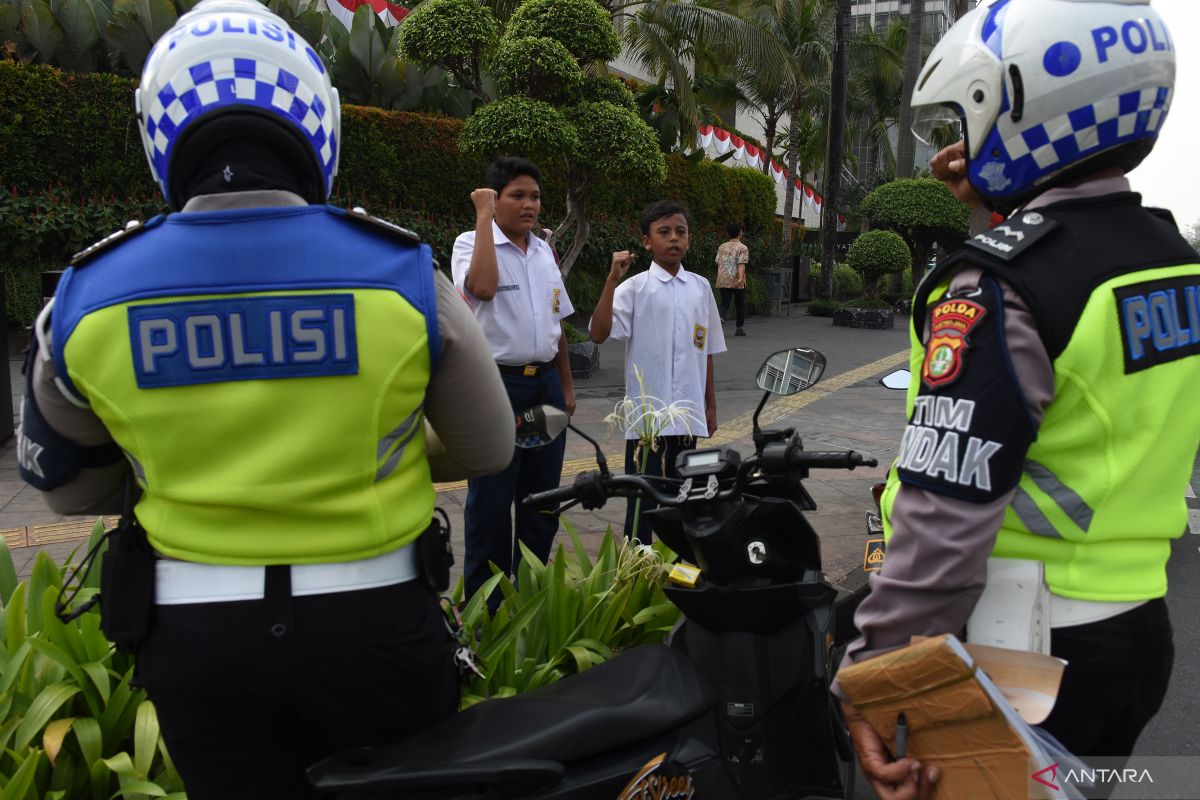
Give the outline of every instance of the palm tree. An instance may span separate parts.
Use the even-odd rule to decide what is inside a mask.
[[[912,132],[912,117],[911,100],[923,59],[922,35],[924,12],[924,0],[910,0],[910,7],[907,38],[904,58],[903,87],[898,127],[898,142],[896,162],[896,178],[911,178],[913,174],[915,155],[915,138]]]
[[[785,60],[782,64],[788,72],[786,109],[792,128],[798,130],[797,119],[802,126],[806,118],[818,118],[822,116],[832,61],[832,7],[828,0],[761,0],[744,13],[748,20],[773,36],[785,52]],[[797,170],[801,136],[789,136],[786,168],[791,180],[800,174]],[[785,190],[783,236],[784,245],[790,244],[794,193]],[[753,67],[758,68],[757,62],[750,62]]]
[[[890,125],[895,123],[899,111],[903,79],[903,60],[908,26],[904,22],[895,21],[881,38],[871,28],[860,34],[851,46],[851,73],[848,103],[851,109],[850,116],[860,124],[860,130],[866,135],[868,150],[864,189],[867,193],[874,188],[880,171],[895,172],[895,157],[888,134]]]
[[[692,88],[699,77],[725,75],[733,65],[751,65],[761,73],[764,81],[789,84],[792,78],[788,52],[781,41],[751,19],[744,8],[772,4],[771,0],[751,0],[741,3],[701,0],[694,2],[679,0],[600,0],[615,16],[626,18],[623,37],[631,55],[649,72],[660,76],[660,82],[675,92],[680,142],[694,141],[702,120],[702,100]]]
[[[688,139],[683,133],[682,115],[679,94],[666,80],[665,76],[660,76],[660,82],[649,86],[637,93],[635,98],[642,118],[658,133],[661,146],[664,152],[680,151],[685,152],[695,148],[695,135]],[[747,99],[739,90],[734,79],[726,75],[701,75],[693,80],[690,87],[692,94],[698,102],[696,123],[709,124],[721,124],[720,116],[716,109],[729,107]]]

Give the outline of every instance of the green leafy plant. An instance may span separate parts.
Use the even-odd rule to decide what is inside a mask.
[[[968,234],[969,209],[954,197],[941,181],[931,179],[897,180],[878,187],[865,197],[860,205],[860,212],[871,219],[873,227],[895,231],[905,240],[911,251],[912,276],[914,285],[920,281],[935,243],[951,248],[957,247]]]
[[[911,252],[902,237],[892,231],[884,230],[872,230],[857,237],[850,245],[847,255],[847,264],[862,276],[863,293],[866,298],[873,298],[877,297],[879,280],[883,275],[904,271],[911,263]]]
[[[39,553],[28,581],[18,583],[8,546],[0,544],[0,596],[4,600],[0,618],[0,772],[4,800],[34,800],[38,798],[88,798],[95,800],[122,797],[137,800],[150,797],[184,798],[182,783],[161,738],[155,711],[143,690],[131,688],[132,658],[113,649],[100,630],[98,609],[89,611],[67,624],[55,617],[55,602],[63,581],[63,571],[44,553]],[[85,600],[96,592],[98,576],[93,570],[77,602]],[[90,545],[104,532],[98,519]]]
[[[835,261],[833,277],[833,298],[839,300],[843,300],[863,294],[863,281],[861,275],[845,264]],[[824,275],[822,270],[815,267],[810,276],[810,287],[824,287]]]
[[[562,521],[571,543],[570,552],[560,543],[550,564],[543,564],[523,545],[516,584],[493,566],[495,573],[461,609],[463,632],[480,661],[484,677],[473,679],[463,696],[464,708],[486,699],[506,697],[540,687],[603,662],[623,650],[643,644],[660,642],[679,618],[679,611],[661,592],[675,554],[659,542],[652,546],[631,544],[608,529],[593,561],[575,529],[567,520]],[[504,596],[494,616],[487,613],[486,599],[496,590]],[[457,603],[461,601],[463,586],[461,580],[452,598]]]
[[[0,62],[0,163],[4,164],[0,195],[0,265],[7,285],[9,319],[26,325],[42,306],[38,272],[63,268],[73,253],[135,219],[145,219],[165,210],[145,162],[132,109],[133,80],[110,74],[66,73],[51,67]],[[762,313],[768,300],[757,270],[778,265],[784,257],[771,180],[762,173],[667,155],[663,183],[613,178],[591,182],[588,202],[589,236],[565,282],[575,307],[584,314],[595,304],[614,250],[643,252],[637,219],[642,206],[662,197],[678,199],[688,205],[694,221],[686,268],[713,279],[713,258],[730,220],[743,221],[751,258],[746,296],[751,313]],[[360,207],[419,232],[430,244],[443,267],[448,267],[454,238],[475,225],[469,197],[486,170],[483,157],[462,152],[457,144],[464,123],[449,117],[344,105],[340,167],[333,204]],[[566,212],[567,172],[561,159],[543,161],[543,221],[560,221]],[[574,244],[574,231],[560,236],[559,251]],[[443,77],[425,92],[445,90],[451,98]]]
[[[809,301],[806,305],[808,315],[823,317],[832,317],[835,311],[839,309],[842,304],[836,301],[817,299]]]
[[[484,5],[474,0],[427,0],[415,8],[398,28],[400,32],[399,47],[407,57],[418,63],[440,67],[453,74],[460,84],[479,95],[486,102],[491,98],[485,87],[482,72],[482,61],[493,52],[498,42],[499,28],[494,16]]]
[[[590,337],[585,333],[570,323],[563,320],[561,324],[564,335],[568,344],[576,344],[590,342]]]
[[[608,13],[594,0],[524,0],[509,19],[505,35],[510,38],[547,37],[560,41],[575,58],[585,64],[595,61],[610,61],[620,54],[620,42]]]
[[[508,94],[520,94],[528,96],[558,97],[575,88],[584,79],[579,64],[561,42],[547,37],[530,37],[516,38],[505,36],[491,61],[491,70],[501,90]]]

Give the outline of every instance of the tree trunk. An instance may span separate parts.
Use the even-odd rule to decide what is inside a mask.
[[[867,155],[868,169],[865,178],[864,191],[869,194],[875,187],[877,181],[880,151],[879,144],[875,136],[868,133],[868,146]]]
[[[780,114],[772,107],[767,109],[764,130],[763,172],[770,177],[770,169],[774,144],[776,137],[776,132]]]
[[[849,78],[849,61],[848,32],[850,17],[850,0],[836,0],[836,34],[831,81],[824,194],[823,218],[821,228],[822,255],[821,260],[824,279],[824,295],[826,299],[833,299],[833,262],[845,135],[847,94]]]
[[[898,140],[896,160],[896,179],[904,179],[913,177],[915,155],[915,138],[911,130],[913,117],[911,102],[912,97],[922,64],[923,54],[923,30],[924,0],[910,0],[910,7],[903,76],[903,84],[898,129]]]
[[[790,99],[788,111],[791,129],[787,158],[787,175],[785,181],[785,191],[783,216],[782,240],[785,250],[785,257],[791,253],[790,247],[792,236],[792,214],[795,194],[794,189],[799,149],[798,127],[799,107],[799,98],[797,94]]]
[[[569,186],[566,195],[567,214],[563,221],[551,237],[551,243],[561,238],[569,229],[572,224],[575,229],[575,234],[568,252],[561,258],[560,271],[565,281],[582,251],[590,233],[590,223],[587,216],[587,205],[589,190],[585,185]]]

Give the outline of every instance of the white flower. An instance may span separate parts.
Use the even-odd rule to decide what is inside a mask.
[[[703,418],[698,412],[697,404],[688,400],[678,400],[669,404],[650,394],[644,382],[643,372],[634,364],[634,372],[640,395],[635,399],[627,395],[615,405],[613,412],[605,417],[605,423],[621,426],[625,432],[634,431],[642,444],[657,450],[656,441],[663,431],[675,426],[681,427],[690,437],[694,423],[698,425]]]

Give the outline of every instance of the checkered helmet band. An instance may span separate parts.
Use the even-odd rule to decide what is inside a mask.
[[[255,109],[272,115],[297,131],[310,147],[323,176],[326,197],[331,190],[339,159],[340,113],[337,94],[318,55],[279,18],[260,5],[226,0],[205,0],[186,15],[156,45],[146,63],[137,97],[144,146],[155,178],[166,197],[170,199],[169,168],[178,139],[187,128],[215,112],[232,108]]]

